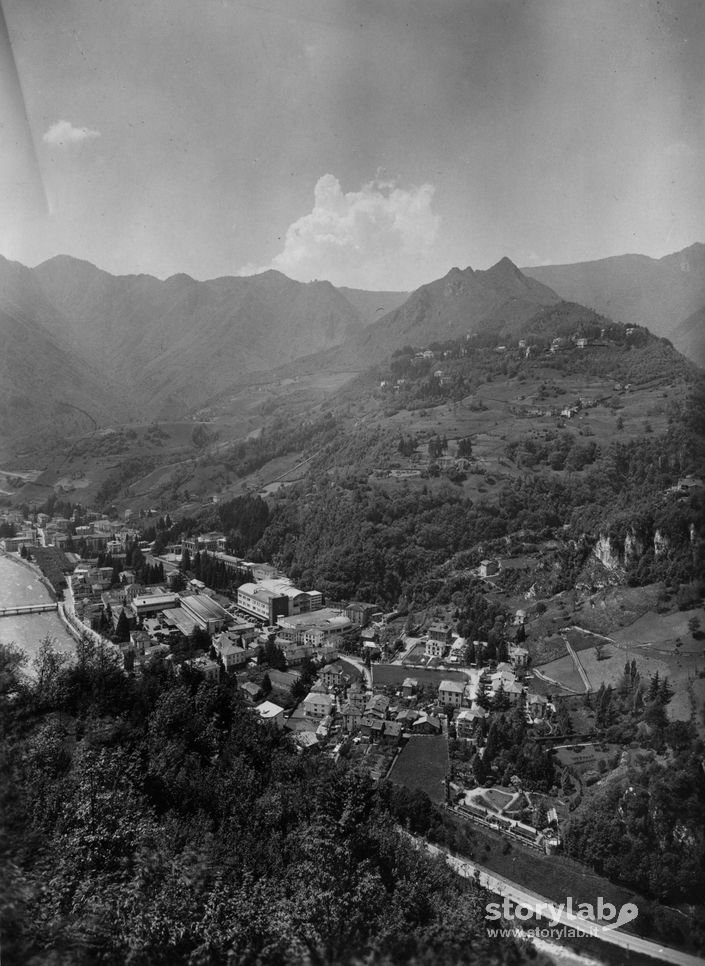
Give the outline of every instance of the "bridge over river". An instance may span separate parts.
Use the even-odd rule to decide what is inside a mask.
[[[41,603],[20,606],[0,607],[0,617],[35,614],[53,611],[57,611],[59,605],[55,602]]]

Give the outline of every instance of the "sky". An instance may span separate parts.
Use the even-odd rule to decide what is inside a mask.
[[[297,280],[330,279],[335,285],[408,291],[456,267],[487,268],[505,255],[521,266],[581,261],[634,251],[657,258],[705,239],[705,4],[700,0],[263,0],[1,0],[5,24],[0,23],[0,254],[31,266],[60,253],[81,257],[114,274],[148,273],[163,278],[182,272],[200,279],[277,269]]]

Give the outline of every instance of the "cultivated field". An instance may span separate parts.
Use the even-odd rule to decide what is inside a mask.
[[[678,647],[681,653],[705,655],[705,639],[695,639],[688,626],[689,621],[694,617],[700,621],[701,626],[705,632],[705,607],[686,611],[680,611],[670,614],[660,614],[650,610],[637,620],[611,635],[614,640],[629,645],[651,645],[653,650],[672,652]],[[681,645],[676,644],[680,639]]]
[[[416,679],[420,685],[429,685],[437,688],[441,681],[446,680],[464,681],[468,679],[464,673],[457,671],[411,667],[406,667],[402,665],[395,665],[373,664],[372,669],[373,682],[375,686],[389,685],[394,686],[401,686],[406,678]]]
[[[584,693],[585,689],[583,681],[570,655],[549,662],[534,669],[546,677],[551,682],[571,692]]]
[[[598,745],[591,743],[582,745],[578,744],[567,746],[560,746],[555,749],[555,756],[562,767],[568,766],[576,773],[581,776],[590,771],[599,771],[601,761],[605,761],[604,769],[609,768],[611,763],[615,763],[615,756],[619,756],[620,749],[618,745]]]
[[[412,736],[400,754],[389,776],[393,781],[410,789],[421,789],[436,803],[442,802],[445,797],[444,781],[449,765],[447,740],[445,736]]]

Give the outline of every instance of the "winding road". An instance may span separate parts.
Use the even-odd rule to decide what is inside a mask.
[[[604,925],[598,922],[589,922],[565,911],[559,913],[557,909],[551,917],[552,923],[558,921],[562,926],[588,934],[599,940],[628,951],[640,953],[663,963],[672,963],[678,966],[703,966],[705,960],[698,957]],[[422,845],[432,854],[444,857],[447,863],[461,876],[474,879],[479,885],[495,894],[506,898],[529,909],[552,907],[552,900],[526,889],[522,886],[466,859],[455,855],[445,849],[410,836],[418,845]]]
[[[591,690],[590,682],[577,654],[568,640],[565,634],[561,634],[561,636],[566,645],[569,654],[583,682],[585,690],[585,693],[589,693]]]

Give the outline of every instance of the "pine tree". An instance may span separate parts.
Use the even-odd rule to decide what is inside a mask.
[[[489,672],[485,670],[481,675],[478,682],[478,688],[475,701],[478,706],[486,710],[489,710],[491,706],[491,702],[489,694],[490,688],[490,677]]]
[[[124,608],[122,608],[116,626],[115,637],[118,642],[121,643],[129,641],[130,637],[130,624]]]
[[[477,752],[472,759],[471,765],[476,782],[480,785],[484,783],[487,777],[488,770],[483,757]]]
[[[187,572],[191,570],[191,561],[190,554],[188,548],[184,546],[180,563],[180,569],[183,573]]]
[[[668,704],[673,696],[674,691],[669,682],[668,676],[667,678],[666,676],[660,684],[657,697],[661,704],[664,705]]]
[[[496,712],[502,712],[508,710],[510,706],[510,700],[504,689],[503,685],[500,681],[500,685],[493,697],[491,703],[492,709]]]
[[[651,701],[658,697],[660,688],[659,674],[657,670],[654,675],[652,675],[647,695],[647,699]]]

